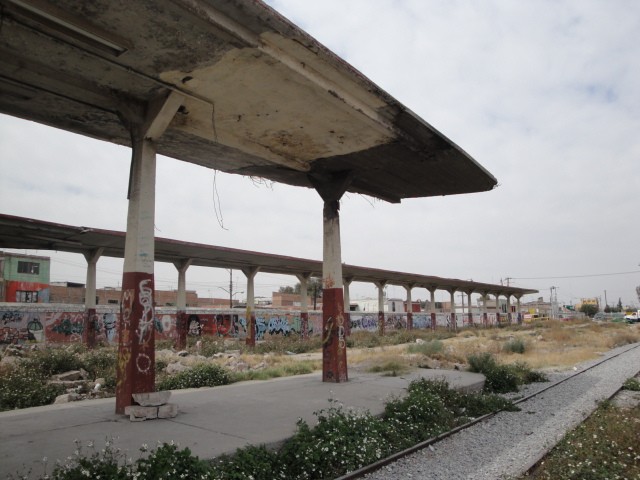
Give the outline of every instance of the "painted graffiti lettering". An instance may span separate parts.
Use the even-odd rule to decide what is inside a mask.
[[[23,314],[17,311],[6,311],[8,312],[3,312],[1,319],[2,322],[5,327],[8,323],[13,323],[22,321]]]
[[[153,330],[153,323],[154,319],[153,310],[153,290],[148,286],[151,281],[150,279],[145,279],[140,282],[139,287],[139,301],[143,308],[142,316],[139,320],[137,332],[138,339],[138,343],[142,345],[147,343]]]
[[[52,331],[66,336],[70,336],[75,334],[80,335],[84,332],[84,322],[82,317],[79,318],[77,317],[72,320],[69,315],[65,315],[62,319],[51,328]]]
[[[136,367],[138,372],[142,374],[146,374],[150,372],[151,368],[151,362],[150,358],[147,354],[143,353],[139,353],[136,359]]]

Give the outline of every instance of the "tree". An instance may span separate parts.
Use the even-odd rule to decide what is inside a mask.
[[[599,310],[597,305],[595,304],[585,304],[583,303],[580,308],[580,311],[590,317],[593,317],[598,311]]]
[[[307,295],[313,299],[313,309],[316,310],[317,304],[317,300],[322,298],[322,293],[323,289],[322,282],[321,278],[317,277],[310,277],[307,283]],[[288,286],[279,286],[279,293],[290,294],[301,294],[301,285],[298,281],[294,287]]]
[[[622,302],[620,297],[617,306],[617,308],[616,312],[621,312],[623,311],[623,307]]]

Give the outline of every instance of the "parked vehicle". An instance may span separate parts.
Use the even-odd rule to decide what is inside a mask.
[[[625,315],[624,320],[628,323],[638,323],[640,320],[640,310],[630,314]]]

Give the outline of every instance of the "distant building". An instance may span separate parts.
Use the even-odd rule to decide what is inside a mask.
[[[53,282],[50,286],[50,303],[79,304],[85,304],[85,285],[80,283],[66,282]],[[120,304],[122,292],[120,288],[110,287],[96,289],[96,305],[102,305],[111,304],[116,305]],[[177,301],[177,290],[155,290],[154,295],[155,306],[175,306]],[[200,306],[198,297],[196,291],[186,291],[186,300],[187,306]],[[224,306],[228,306],[228,300],[227,298]]]
[[[34,303],[47,303],[49,299],[50,267],[50,257],[2,252],[0,252],[0,301],[9,302]]]
[[[274,309],[293,310],[298,310],[301,308],[302,296],[299,294],[275,292],[272,292],[272,299],[271,304]],[[307,306],[310,311],[314,308],[312,297],[308,296],[307,299]],[[322,309],[322,304],[321,299],[316,299],[316,309]]]

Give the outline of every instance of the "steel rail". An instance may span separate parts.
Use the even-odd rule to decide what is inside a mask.
[[[399,460],[407,456],[434,444],[474,425],[489,419],[505,410],[501,409],[476,418],[451,430],[426,440],[406,449],[402,450],[371,464],[358,469],[336,478],[335,480],[352,480],[364,477],[366,474],[371,473]],[[577,372],[513,402],[514,406],[523,403],[584,373],[598,366],[622,355],[634,349],[640,348],[640,343],[635,345],[616,354],[605,358]],[[540,461],[540,458],[527,469],[529,470],[534,467],[536,463]],[[622,389],[622,385],[617,391],[608,398],[611,398]]]

